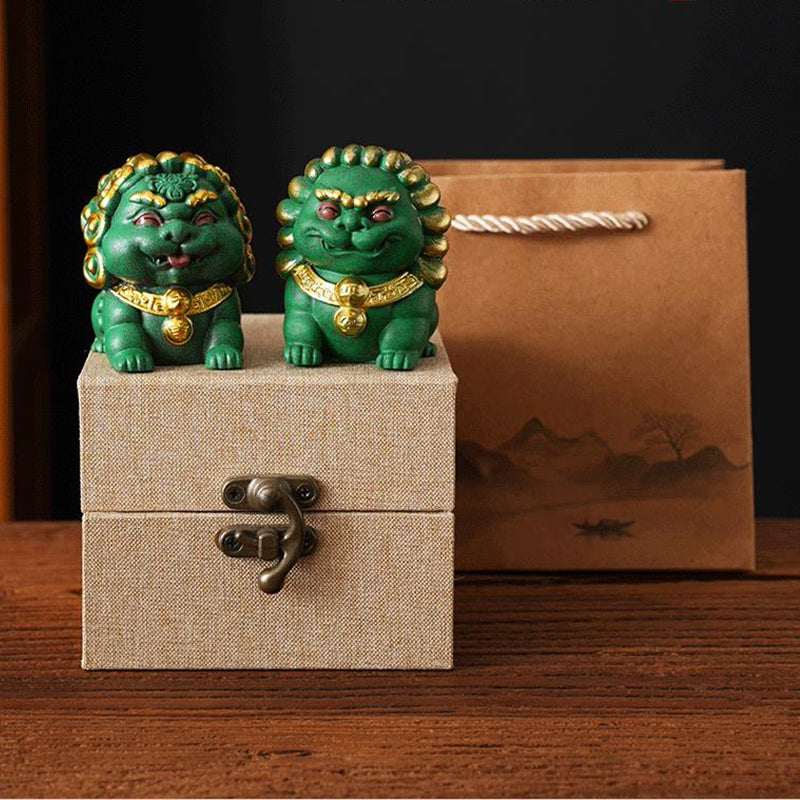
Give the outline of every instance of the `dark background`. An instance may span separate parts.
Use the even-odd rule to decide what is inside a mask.
[[[690,0],[544,0],[479,2],[350,0],[257,2],[27,2],[8,5],[15,348],[16,516],[75,517],[79,514],[76,379],[91,339],[89,309],[94,295],[80,275],[84,249],[77,218],[100,176],[136,151],[193,150],[229,171],[254,221],[258,275],[241,295],[247,311],[279,310],[282,286],[271,265],[276,251],[273,209],[289,178],[332,143],[376,143],[409,151],[417,158],[721,157],[748,172],[755,454],[757,509],[760,516],[800,516],[795,460],[797,400],[787,384],[793,370],[797,296],[794,203],[785,194],[797,177],[798,3]]]

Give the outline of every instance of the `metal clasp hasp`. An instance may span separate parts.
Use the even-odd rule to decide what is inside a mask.
[[[278,563],[263,570],[258,579],[259,589],[268,594],[278,593],[283,587],[287,574],[300,558],[309,555],[316,548],[317,534],[313,528],[305,524],[302,510],[313,505],[319,495],[319,485],[310,476],[246,476],[231,478],[224,483],[222,491],[223,502],[229,509],[262,513],[281,511],[289,517],[289,525],[234,525],[223,528],[216,535],[216,545],[225,555],[235,558],[257,558]]]

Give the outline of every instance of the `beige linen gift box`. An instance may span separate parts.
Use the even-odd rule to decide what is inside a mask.
[[[314,369],[298,369],[283,363],[280,315],[244,315],[246,369],[238,372],[208,372],[203,366],[164,368],[142,375],[117,375],[102,354],[90,353],[79,379],[83,529],[83,666],[88,669],[305,668],[442,669],[452,666],[452,612],[456,381],[440,339],[438,354],[410,372],[387,372],[370,365],[328,365]],[[228,479],[256,476],[310,476],[319,488],[305,499],[303,519],[317,539],[313,551],[300,557],[287,574],[283,588],[268,595],[258,582],[281,552],[281,527],[287,528],[287,515],[231,510],[241,497],[222,496]],[[226,532],[241,530],[248,538],[241,558],[225,552]]]

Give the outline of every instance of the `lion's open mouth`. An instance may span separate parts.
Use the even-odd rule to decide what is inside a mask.
[[[190,255],[183,253],[179,255],[172,255],[167,257],[167,261],[172,268],[184,268],[188,266],[192,260]]]
[[[157,256],[147,256],[157,270],[172,269],[186,269],[196,265],[204,258],[201,256],[195,256],[185,253],[180,254]]]

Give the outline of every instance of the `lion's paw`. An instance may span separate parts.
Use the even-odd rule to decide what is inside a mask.
[[[420,358],[420,352],[415,350],[388,350],[380,353],[375,361],[378,367],[388,370],[412,370],[417,364]]]
[[[422,352],[422,357],[426,358],[435,356],[437,352],[437,348],[436,345],[429,341],[426,344]]]
[[[91,351],[101,353],[105,352],[105,346],[103,341],[100,337],[96,337],[93,342],[91,346]]]
[[[309,345],[294,343],[287,343],[284,349],[284,357],[285,361],[296,366],[304,366],[311,367],[320,365],[323,359],[321,350],[319,348]]]
[[[124,349],[113,355],[109,355],[109,360],[113,368],[117,371],[123,373],[140,373],[151,372],[154,367],[154,360],[150,353],[141,348],[134,347]]]
[[[243,357],[242,352],[232,345],[220,344],[210,348],[206,354],[205,359],[205,365],[208,370],[226,370],[241,369],[243,366]]]

